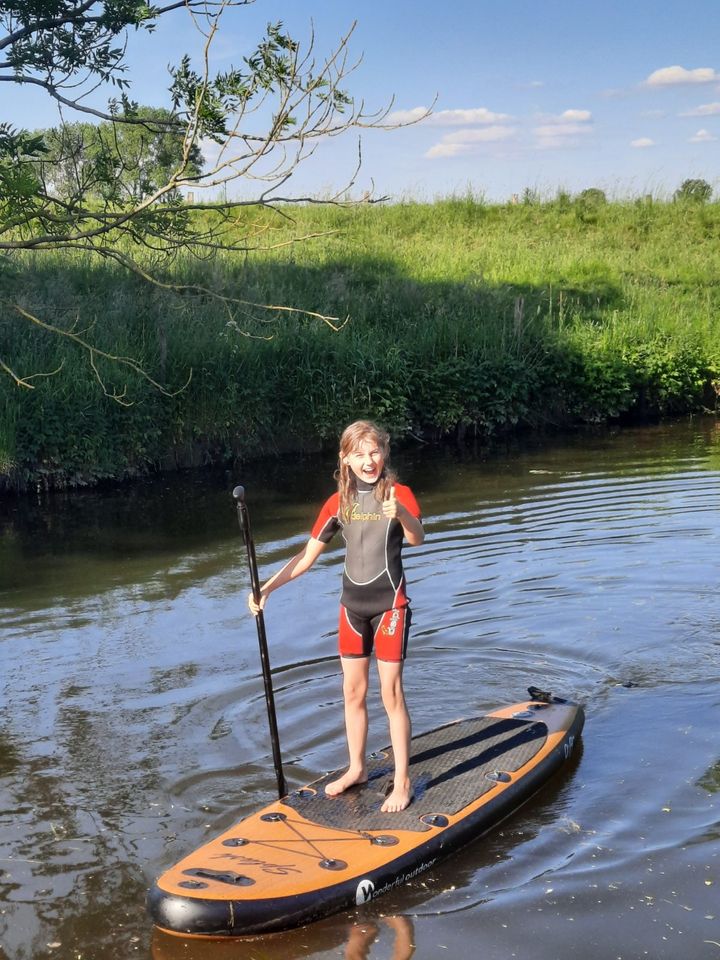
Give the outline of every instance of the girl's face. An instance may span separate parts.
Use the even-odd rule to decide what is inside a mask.
[[[377,441],[369,437],[361,440],[356,448],[343,458],[343,463],[349,467],[357,478],[371,484],[378,480],[382,473],[385,462],[385,456]]]

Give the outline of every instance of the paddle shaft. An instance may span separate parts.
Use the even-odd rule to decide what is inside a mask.
[[[261,609],[255,618],[257,630],[267,710],[271,737],[273,758],[279,798],[284,797],[287,793],[283,771],[269,657],[263,613]],[[232,490],[237,509],[238,519],[246,548],[250,573],[252,592],[256,602],[260,603],[261,593],[254,543],[252,537],[248,511],[245,499],[245,491],[241,485]]]

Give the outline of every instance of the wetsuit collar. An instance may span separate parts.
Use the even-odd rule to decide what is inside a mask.
[[[360,478],[356,478],[356,487],[358,493],[364,493],[369,492],[374,490],[376,486],[380,479],[378,476],[378,479],[372,484],[365,481]]]

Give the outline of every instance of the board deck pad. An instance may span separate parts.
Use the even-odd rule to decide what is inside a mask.
[[[339,775],[335,771],[253,812],[179,861],[156,880],[148,895],[148,909],[156,925],[167,932],[193,936],[240,936],[285,929],[364,903],[413,878],[456,849],[473,840],[517,808],[570,758],[585,721],[582,706],[546,695],[544,699],[518,703],[418,735],[411,741],[410,774],[415,797],[404,811],[384,814],[380,808],[392,787],[394,770],[392,749],[386,748],[368,757],[368,781],[332,798],[325,794],[325,785]]]
[[[495,773],[515,771],[528,762],[542,748],[547,736],[547,729],[544,723],[510,718],[479,717],[454,723],[413,738],[410,762],[410,772],[415,798],[404,812],[382,813],[380,808],[392,786],[394,763],[391,747],[369,757],[367,784],[356,786],[335,797],[325,796],[324,785],[338,777],[338,772],[328,774],[312,785],[316,792],[305,789],[290,794],[283,802],[309,820],[320,825],[355,830],[397,830],[430,831],[433,826],[420,819],[424,815],[456,813],[496,785]]]

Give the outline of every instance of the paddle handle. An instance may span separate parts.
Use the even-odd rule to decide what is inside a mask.
[[[267,711],[271,738],[273,758],[279,799],[287,794],[283,770],[275,707],[270,662],[263,613],[261,609],[255,618],[257,630]],[[240,528],[246,548],[253,596],[256,602],[260,603],[261,593],[255,550],[245,496],[245,488],[239,484],[233,491]]]

